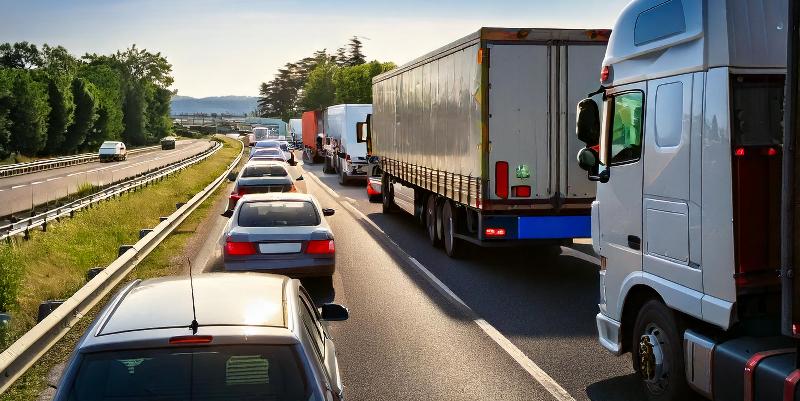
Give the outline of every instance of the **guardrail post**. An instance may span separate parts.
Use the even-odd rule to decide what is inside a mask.
[[[179,202],[175,204],[175,208],[178,209],[186,204],[186,202]]]
[[[0,327],[2,327],[6,326],[10,323],[11,319],[11,315],[7,313],[0,313]]]
[[[26,228],[23,236],[24,240],[28,240],[30,239],[29,228]]]
[[[139,239],[141,239],[153,231],[152,229],[140,229],[139,234]]]
[[[133,245],[121,245],[118,250],[118,257],[123,255],[128,250],[133,248]]]
[[[86,280],[87,282],[94,278],[96,276],[102,271],[106,268],[104,267],[95,267],[88,269],[86,273]]]
[[[45,232],[47,231],[47,218],[45,217],[42,224],[42,231]]]
[[[163,216],[159,218],[160,222],[163,222],[167,220],[169,218],[167,217]]]
[[[37,318],[37,322],[40,322],[51,313],[59,306],[64,303],[64,300],[49,300],[42,302],[39,306]]]

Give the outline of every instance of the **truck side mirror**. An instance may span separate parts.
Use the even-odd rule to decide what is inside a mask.
[[[576,132],[578,139],[585,143],[589,147],[599,144],[600,132],[599,108],[596,102],[590,98],[586,98],[579,102],[577,106],[577,111]]]
[[[582,148],[577,155],[577,161],[580,168],[587,171],[589,181],[598,181],[602,183],[607,183],[610,177],[610,172],[608,168],[603,169],[603,171],[598,172],[599,168],[599,159],[598,154],[593,148]]]

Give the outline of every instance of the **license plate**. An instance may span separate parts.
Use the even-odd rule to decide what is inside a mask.
[[[265,254],[295,253],[300,252],[301,248],[301,243],[264,243],[259,245],[259,249],[260,253]]]

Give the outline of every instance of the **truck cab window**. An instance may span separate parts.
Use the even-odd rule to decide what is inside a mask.
[[[611,137],[607,143],[610,148],[607,152],[603,152],[604,157],[600,161],[605,165],[617,165],[636,161],[641,157],[642,145],[642,128],[643,92],[630,92],[615,96],[607,101],[607,106],[612,108],[608,115],[612,118],[606,128]]]

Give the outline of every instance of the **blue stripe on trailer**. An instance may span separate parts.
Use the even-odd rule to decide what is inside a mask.
[[[519,217],[518,224],[518,239],[548,239],[571,238],[587,238],[591,237],[591,216],[586,215],[584,216],[547,216]]]

